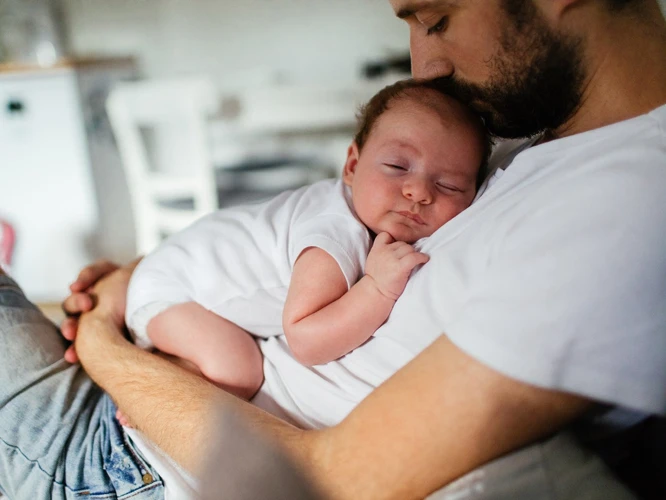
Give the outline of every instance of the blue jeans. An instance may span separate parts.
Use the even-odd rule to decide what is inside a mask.
[[[87,375],[79,365],[70,365],[62,359],[66,343],[55,326],[27,299],[14,281],[0,273],[0,491],[10,499],[112,499],[155,500],[164,498],[163,484],[159,476],[140,455],[115,419],[116,408],[110,399]]]

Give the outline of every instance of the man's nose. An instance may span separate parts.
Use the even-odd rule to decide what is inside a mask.
[[[411,65],[412,77],[422,79],[428,79],[451,76],[454,72],[453,64],[441,43],[434,39],[437,37],[426,37],[423,31],[422,27],[412,26],[410,30],[410,45]]]
[[[433,195],[429,183],[422,180],[411,180],[405,182],[403,185],[403,196],[411,201],[416,202],[414,203],[428,204],[432,202]]]

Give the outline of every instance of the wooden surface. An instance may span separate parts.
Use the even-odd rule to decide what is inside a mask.
[[[55,323],[59,325],[65,316],[61,308],[60,303],[38,303],[37,305],[48,318]]]
[[[7,62],[0,62],[0,73],[37,72],[45,72],[69,68],[83,68],[91,66],[100,66],[104,67],[121,66],[126,66],[134,63],[134,57],[97,57],[92,56],[88,57],[81,57],[63,58],[53,65],[47,66],[41,66],[35,63]]]

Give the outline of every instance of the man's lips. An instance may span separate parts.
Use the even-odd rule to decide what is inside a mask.
[[[410,219],[417,223],[421,225],[425,225],[425,223],[421,217],[417,214],[407,211],[400,211],[402,212],[397,212],[398,214]]]

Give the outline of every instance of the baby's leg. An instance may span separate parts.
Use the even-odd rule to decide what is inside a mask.
[[[263,361],[259,348],[250,334],[233,323],[208,310],[193,301],[170,307],[153,318],[147,325],[148,336],[159,350],[182,358],[195,364],[204,376],[225,390],[239,397],[248,400],[257,392],[263,381]]]

